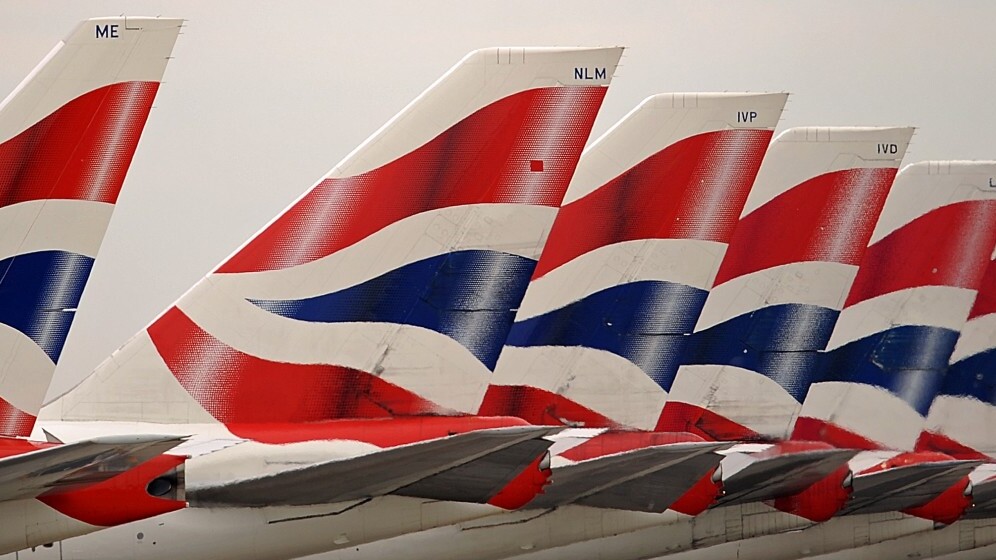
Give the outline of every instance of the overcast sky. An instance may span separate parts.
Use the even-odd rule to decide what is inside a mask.
[[[144,325],[468,51],[479,47],[519,45],[622,45],[628,48],[594,129],[595,137],[648,95],[676,91],[788,91],[792,94],[780,128],[804,125],[914,125],[919,128],[906,159],[996,159],[996,123],[995,2],[892,1],[768,2],[473,1],[256,2],[190,1],[0,1],[0,98],[4,97],[81,18],[122,14],[175,16],[188,19],[161,88],[57,372],[50,397],[65,391]]]

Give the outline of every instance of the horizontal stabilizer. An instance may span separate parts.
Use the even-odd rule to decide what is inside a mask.
[[[478,503],[487,503],[514,480],[518,475],[541,455],[547,451],[554,442],[544,439],[530,439],[499,450],[439,474],[425,478],[392,493],[396,495],[450,501]]]
[[[717,506],[750,503],[774,499],[795,494],[822,480],[848,462],[859,451],[836,449],[822,449],[793,453],[757,460],[729,475],[723,482],[724,496],[717,502]],[[727,473],[731,470],[724,468]]]
[[[431,481],[469,482],[468,495],[483,495],[482,488],[494,480],[485,480],[492,475],[508,475],[499,472],[511,458],[492,454],[511,448],[521,451],[518,444],[556,433],[560,428],[518,426],[481,430],[390,448],[348,459],[331,461],[260,477],[192,489],[188,489],[188,500],[199,505],[246,507],[317,505],[363,499],[395,493],[404,488],[404,495],[417,496],[412,490],[421,487],[417,483],[426,481],[422,487],[427,493],[416,497],[436,499],[439,486]],[[472,475],[458,470],[448,478],[435,478],[443,473],[479,460],[486,464],[489,456],[493,462],[486,466],[492,471]],[[535,455],[524,464],[531,462],[547,449],[538,445]],[[464,496],[461,488],[450,488],[454,496]]]
[[[33,451],[0,459],[0,501],[37,497],[44,493],[51,494],[81,488],[102,482],[131,469],[163,453],[179,444],[184,438],[172,436],[142,435],[103,437],[69,444],[46,447]]]
[[[703,453],[686,459],[632,480],[612,486],[576,502],[587,506],[653,513],[662,513],[690,491],[705,476],[720,464],[722,456],[715,453]]]
[[[718,465],[722,457],[712,452],[725,448],[728,444],[714,443],[683,443],[643,448],[584,461],[554,469],[551,485],[528,506],[532,508],[552,508],[574,503],[597,507],[637,511],[662,511],[679,498],[711,469]]]
[[[914,464],[857,476],[854,477],[852,498],[841,511],[841,515],[891,512],[914,508],[928,503],[969,474],[981,462],[975,461],[942,461]]]

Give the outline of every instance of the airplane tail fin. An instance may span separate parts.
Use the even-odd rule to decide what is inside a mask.
[[[824,347],[913,132],[912,128],[797,128],[785,131],[774,140],[762,165],[688,345],[657,428],[696,433],[706,438],[724,440],[786,438],[811,381],[810,377],[817,352]]]
[[[991,436],[988,429],[996,419],[996,260],[990,260],[966,323],[963,327],[951,356],[939,393],[935,398],[928,413],[926,425],[917,442],[917,451],[939,451],[960,459],[993,461],[996,457],[996,439]]]
[[[843,447],[863,449],[883,448],[912,451],[933,400],[944,381],[944,375],[960,331],[966,321],[996,243],[996,189],[989,186],[996,173],[996,162],[921,162],[902,169],[873,234],[828,345],[819,381],[810,391],[795,427],[795,437],[821,440]]]
[[[492,48],[469,54],[119,351],[58,403],[63,419],[113,418],[161,422],[304,422],[343,418],[476,412],[508,330],[623,49],[619,48]]]
[[[0,436],[29,436],[53,375],[95,259],[183,20],[162,18],[111,17],[85,20],[57,46],[0,105],[0,346],[5,357],[0,364]]]
[[[683,338],[695,322],[786,101],[787,94],[691,93],[656,95],[645,100],[585,151],[513,324],[480,412],[484,414],[515,415],[536,423],[653,428],[662,406]]]

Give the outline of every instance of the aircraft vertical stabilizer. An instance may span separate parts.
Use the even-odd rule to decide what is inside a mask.
[[[491,48],[469,54],[152,323],[107,360],[87,380],[56,403],[63,420],[95,419],[179,423],[220,421],[239,434],[238,425],[267,423],[305,423],[336,419],[475,413],[508,331],[620,57],[622,48]]]
[[[996,424],[996,260],[990,260],[972,308],[952,353],[949,366],[927,416],[926,426],[917,443],[917,449],[943,452],[960,459],[973,459],[989,461],[996,459],[996,440],[989,428]]]
[[[786,101],[788,94],[716,93],[658,94],[647,99],[588,148],[582,158],[516,317],[481,411],[490,414],[512,414],[540,424],[572,424],[593,427],[619,426],[654,429],[686,337],[694,325]]]
[[[44,399],[116,202],[183,20],[166,18],[113,17],[85,20],[58,45],[0,105],[0,355],[0,436],[29,436]]]
[[[811,389],[795,427],[795,438],[823,440],[843,448],[913,450],[932,402],[941,387],[953,349],[975,299],[996,242],[996,189],[988,185],[996,170],[996,162],[923,162],[904,167],[883,211],[830,340],[820,376]]]
[[[782,439],[787,436],[811,381],[810,377],[818,351],[825,345],[912,134],[912,128],[796,128],[778,135],[768,152],[697,323],[657,428],[697,433],[718,440]]]

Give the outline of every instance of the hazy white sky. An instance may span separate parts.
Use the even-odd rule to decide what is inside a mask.
[[[915,125],[919,128],[906,159],[996,159],[996,144],[989,135],[996,129],[996,50],[992,42],[996,3],[924,1],[731,2],[683,1],[367,1],[363,2],[105,1],[0,1],[0,98],[4,97],[81,18],[122,14],[178,16],[190,20],[180,37],[65,350],[49,396],[61,394],[146,323],[467,52],[479,47],[517,45],[622,45],[628,48],[593,132],[598,135],[649,94],[679,91],[787,91],[793,93],[780,128],[803,125]]]

